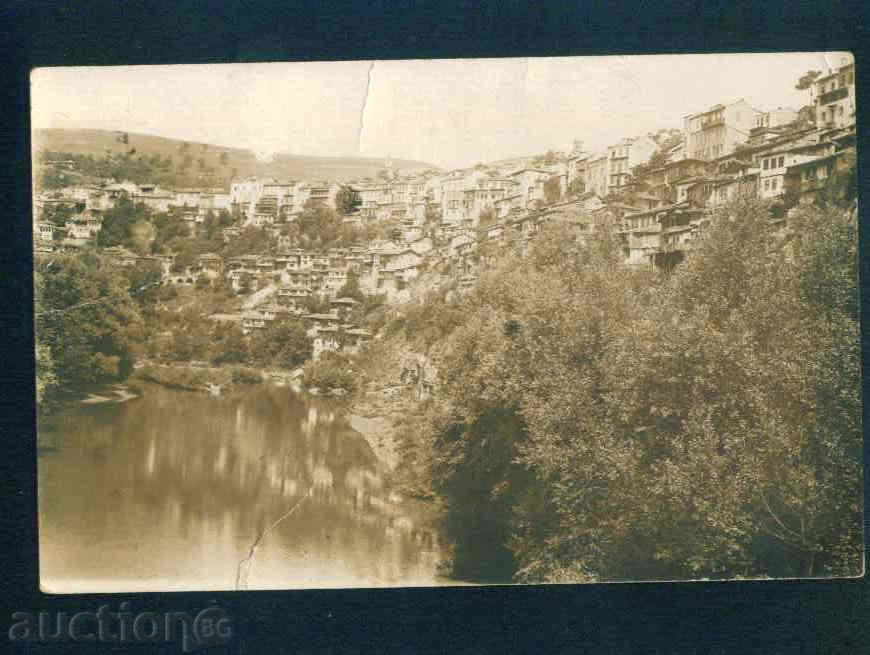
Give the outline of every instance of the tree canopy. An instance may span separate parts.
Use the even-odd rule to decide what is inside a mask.
[[[754,199],[719,209],[695,251],[669,276],[624,267],[618,241],[607,233],[578,242],[560,225],[546,226],[527,258],[505,257],[456,308],[455,318],[425,346],[439,361],[439,394],[409,431],[419,450],[427,453],[431,486],[446,500],[448,537],[454,542],[453,572],[476,579],[560,581],[859,574],[862,556],[860,354],[855,267],[857,238],[854,214],[837,207],[796,209],[791,238],[780,242],[770,230],[770,206]],[[443,301],[423,305],[443,317]],[[401,329],[410,336],[412,314],[408,310]]]

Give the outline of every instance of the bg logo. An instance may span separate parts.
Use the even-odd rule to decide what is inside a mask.
[[[71,614],[64,612],[13,612],[12,617],[14,622],[7,633],[11,641],[42,642],[95,642],[121,644],[180,642],[185,653],[225,643],[233,637],[232,622],[223,609],[215,606],[201,610],[195,617],[184,611],[159,613],[147,611],[132,613],[128,602],[121,602],[119,612],[111,612],[108,605],[101,605],[96,612],[83,611]]]

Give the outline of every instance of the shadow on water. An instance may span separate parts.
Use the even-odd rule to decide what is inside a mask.
[[[438,534],[422,512],[390,490],[383,466],[363,437],[351,429],[335,401],[300,396],[285,387],[262,385],[220,398],[148,385],[142,397],[134,402],[73,405],[40,425],[39,491],[41,569],[45,588],[61,591],[93,591],[161,589],[233,589],[237,584],[237,570],[256,542],[255,554],[247,569],[246,588],[275,588],[432,585],[446,583],[437,573],[442,551]],[[295,505],[294,512],[276,524]]]

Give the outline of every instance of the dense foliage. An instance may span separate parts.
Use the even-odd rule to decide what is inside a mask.
[[[128,138],[119,151],[108,152],[100,156],[63,152],[43,151],[40,155],[40,162],[65,161],[71,162],[74,173],[45,164],[40,177],[40,186],[46,189],[61,188],[77,181],[84,177],[123,180],[128,180],[137,183],[154,183],[170,187],[217,186],[227,183],[233,174],[225,157],[220,158],[212,154],[208,154],[208,161],[202,156],[198,157],[194,167],[194,158],[188,149],[169,155],[137,153],[136,143],[130,143]]]
[[[352,391],[356,388],[357,380],[354,371],[353,358],[349,355],[337,352],[328,351],[323,353],[317,361],[310,361],[305,365],[303,373],[303,381],[306,387],[315,388],[326,391],[339,389],[345,391]]]
[[[144,340],[144,324],[138,306],[131,296],[129,280],[112,262],[93,253],[86,253],[79,256],[59,255],[37,260],[35,271],[37,354],[37,386],[40,399],[50,406],[58,391],[72,386],[83,387],[121,380],[128,375]]]
[[[717,212],[695,251],[669,277],[627,269],[612,235],[578,242],[556,225],[537,238],[528,258],[508,258],[482,278],[475,292],[458,302],[437,298],[408,311],[388,328],[409,336],[431,324],[443,326],[416,342],[439,359],[439,392],[409,432],[428,456],[432,487],[446,500],[446,530],[455,545],[453,572],[462,578],[549,581],[860,574],[862,557],[861,393],[856,275],[857,237],[854,215],[836,206],[796,208],[788,238],[773,234],[769,206],[759,201],[743,201]]]

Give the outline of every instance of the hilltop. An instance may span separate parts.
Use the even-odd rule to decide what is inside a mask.
[[[373,177],[384,168],[385,159],[358,157],[327,157],[290,154],[279,154],[269,161],[258,160],[254,152],[244,149],[129,132],[125,133],[110,130],[53,128],[33,130],[33,143],[35,151],[49,151],[101,157],[109,153],[119,155],[133,151],[136,156],[170,158],[175,169],[188,157],[190,169],[218,181],[226,181],[233,177],[257,176],[284,179],[328,179],[340,182],[367,177]],[[420,161],[391,159],[393,168],[404,173],[439,167]]]

